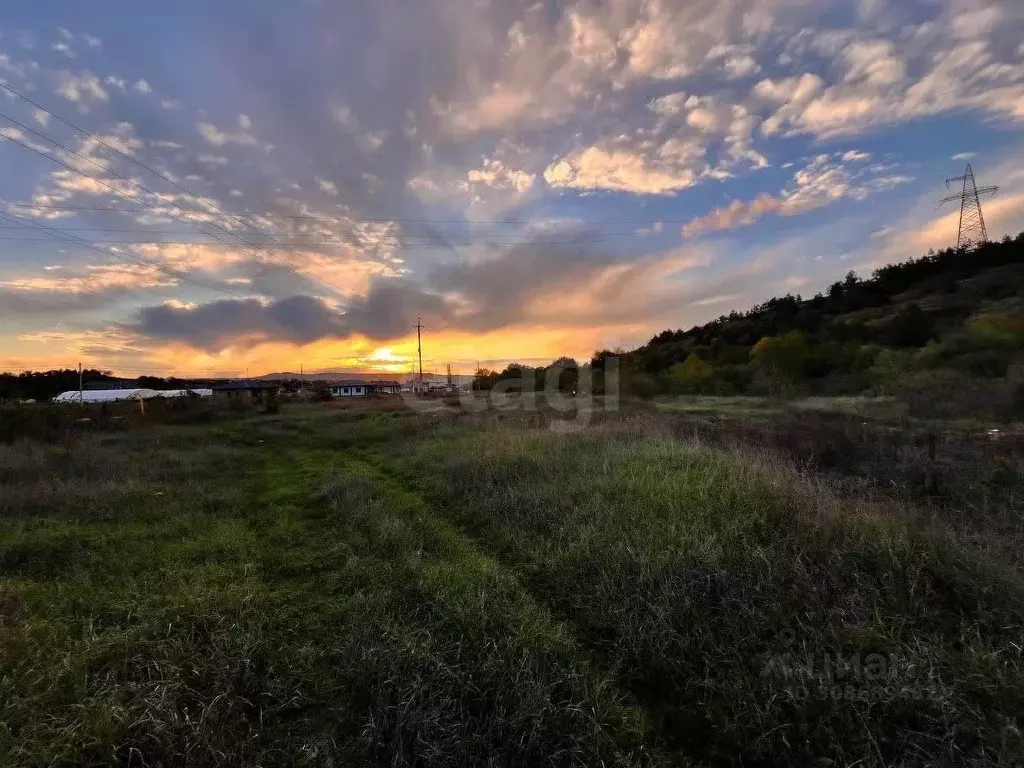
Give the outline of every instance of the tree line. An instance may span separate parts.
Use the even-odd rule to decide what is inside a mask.
[[[1024,406],[1024,235],[971,248],[947,249],[876,269],[867,279],[851,272],[811,298],[790,294],[770,299],[744,312],[734,311],[687,330],[665,330],[636,350],[598,350],[582,365],[567,357],[538,369],[513,363],[501,371],[482,369],[475,374],[474,389],[514,391],[528,385],[540,391],[555,369],[559,389],[574,391],[584,378],[597,393],[604,389],[604,371],[614,357],[620,391],[642,398],[668,394],[760,395],[894,393],[932,388],[932,397],[942,398],[948,389],[965,390],[968,382],[991,382],[993,387],[977,389],[980,397],[1002,398],[1018,409]]]
[[[590,365],[600,369],[603,360],[616,355],[626,390],[638,395],[697,393],[716,394],[856,393],[888,390],[932,376],[983,379],[1024,379],[1024,231],[1014,239],[984,243],[974,248],[948,249],[876,269],[868,279],[852,272],[811,298],[790,294],[770,299],[744,312],[735,311],[688,330],[664,330],[635,351],[596,351]]]
[[[46,371],[26,371],[19,373],[0,373],[0,400],[48,400],[63,392],[78,390],[80,383],[79,371],[75,369],[55,369]],[[87,389],[134,387],[161,390],[209,387],[211,380],[184,379],[173,377],[140,376],[136,379],[127,379],[114,375],[110,370],[84,369],[81,373],[81,385]]]

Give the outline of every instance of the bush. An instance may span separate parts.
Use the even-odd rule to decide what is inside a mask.
[[[881,339],[884,344],[895,347],[921,347],[934,337],[936,330],[935,322],[932,316],[925,312],[915,303],[911,303],[894,317],[882,330]]]

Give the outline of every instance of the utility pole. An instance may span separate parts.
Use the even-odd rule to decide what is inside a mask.
[[[957,249],[986,242],[988,238],[981,207],[980,196],[986,194],[993,194],[998,190],[998,186],[977,187],[972,167],[968,163],[965,174],[945,180],[947,188],[951,188],[951,184],[962,184],[961,191],[950,195],[939,201],[940,206],[950,202],[959,201],[961,205],[957,241]]]
[[[417,318],[417,322],[416,326],[417,332],[418,356],[419,364],[419,379],[422,386],[423,380],[422,351],[421,332],[424,326],[423,326],[420,318]]]
[[[80,361],[78,365],[79,381],[79,400],[80,404],[84,404],[83,387],[83,371],[82,364]]]
[[[449,389],[453,389],[453,381],[451,369],[451,365],[449,362],[447,365],[447,384]]]

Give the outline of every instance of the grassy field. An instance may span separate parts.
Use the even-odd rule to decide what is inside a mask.
[[[821,421],[819,445],[745,422],[743,430],[678,412],[631,408],[598,416],[580,433],[552,431],[543,413],[379,410],[310,405],[189,425],[159,425],[0,444],[0,766],[355,766],[1018,765],[1024,748],[1024,569],[1013,536],[1020,536],[1021,453],[1015,446],[960,449],[986,465],[925,480],[930,495],[911,493],[914,481],[887,476],[851,446],[829,467],[823,445],[837,443]],[[942,442],[931,462],[958,455]]]

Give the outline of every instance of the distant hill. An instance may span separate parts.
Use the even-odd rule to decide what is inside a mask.
[[[369,381],[391,380],[404,383],[414,377],[407,372],[399,373],[375,372],[327,371],[301,374],[289,372],[272,373],[253,378],[265,381],[285,381],[289,380],[308,381],[328,381],[346,379],[350,380]],[[424,379],[431,381],[442,381],[447,379],[446,374],[432,374],[424,373]],[[469,375],[453,374],[452,378],[458,383],[473,381],[473,376]]]
[[[878,269],[866,280],[852,273],[811,298],[789,295],[773,298],[744,312],[734,311],[708,323],[683,330],[664,330],[639,349],[618,354],[633,388],[641,393],[676,392],[738,393],[789,390],[832,393],[857,392],[936,375],[949,377],[951,371],[981,380],[1020,375],[1024,367],[1024,232],[1015,238],[959,250],[950,249]],[[611,352],[601,350],[592,361],[597,369]]]
[[[408,373],[395,374],[397,373],[334,371],[323,371],[310,373],[283,372],[267,374],[252,378],[263,381],[283,381],[287,380],[310,381],[322,381],[344,379],[367,381],[391,380],[404,381],[408,378]]]

